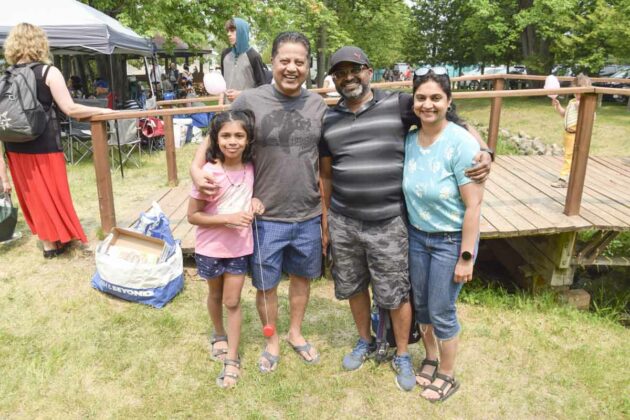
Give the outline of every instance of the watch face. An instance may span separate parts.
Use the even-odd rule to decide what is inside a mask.
[[[473,258],[471,253],[467,251],[463,251],[461,255],[462,259],[467,261]]]

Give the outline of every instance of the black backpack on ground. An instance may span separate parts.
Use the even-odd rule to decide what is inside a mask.
[[[380,363],[389,360],[394,355],[388,350],[396,348],[396,344],[390,316],[389,310],[378,307],[377,305],[373,305],[371,315],[372,325],[372,329],[376,337],[376,343],[377,347],[374,359]],[[415,314],[412,308],[412,319],[409,337],[409,345],[419,341],[421,337],[420,330],[415,318]]]
[[[8,68],[0,79],[0,140],[7,142],[13,142],[17,143],[31,141],[39,137],[45,131],[48,121],[48,114],[37,98],[37,84],[33,68],[41,63],[32,63],[25,66],[12,66]]]

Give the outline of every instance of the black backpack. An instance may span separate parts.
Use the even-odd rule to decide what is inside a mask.
[[[389,310],[381,308],[374,304],[371,313],[371,318],[372,330],[376,337],[376,343],[377,347],[374,359],[380,363],[390,359],[394,355],[388,350],[396,348],[396,344],[391,321]],[[419,341],[421,337],[420,329],[416,322],[414,310],[412,308],[412,319],[409,337],[409,344],[413,344]]]
[[[14,142],[18,143],[31,141],[39,137],[45,131],[48,121],[48,115],[44,108],[37,98],[37,91],[36,80],[33,67],[41,63],[33,63],[25,66],[12,66],[8,68],[0,79],[0,140],[7,142]]]
[[[262,85],[271,83],[273,78],[272,71],[268,67],[262,60],[259,53],[253,48],[249,48],[246,53],[254,74],[254,77],[257,87]],[[231,48],[227,48],[222,51],[221,56],[221,72],[224,76],[224,68],[223,64],[225,56],[233,50]]]

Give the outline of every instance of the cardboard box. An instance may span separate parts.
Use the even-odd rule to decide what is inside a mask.
[[[115,227],[112,230],[113,237],[105,253],[112,256],[116,256],[130,262],[150,264],[156,264],[165,260],[168,252],[168,248],[165,241],[145,235],[131,230]]]

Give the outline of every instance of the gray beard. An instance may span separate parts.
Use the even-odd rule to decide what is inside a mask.
[[[343,89],[343,88],[337,92],[346,100],[356,100],[361,98],[365,95],[368,90],[367,88],[367,84],[360,83],[360,85],[355,89],[349,92]]]

